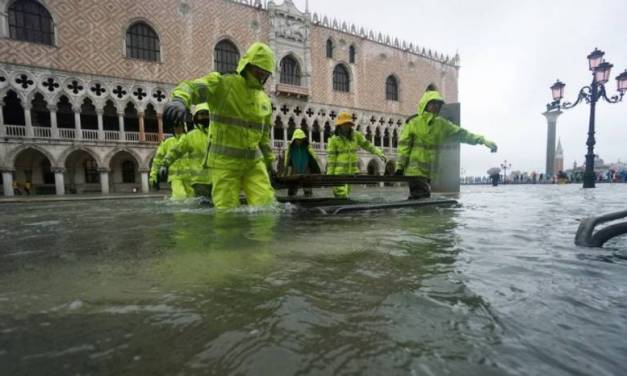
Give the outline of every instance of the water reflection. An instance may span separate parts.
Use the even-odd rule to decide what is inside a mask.
[[[385,374],[479,374],[578,373],[574,365],[591,364],[596,373],[620,373],[619,354],[625,354],[624,334],[627,306],[623,303],[625,280],[624,242],[618,240],[602,253],[579,249],[571,245],[577,217],[604,205],[612,206],[626,197],[598,193],[578,209],[566,204],[581,192],[545,190],[517,191],[508,187],[490,191],[474,190],[461,195],[463,207],[389,210],[332,217],[307,214],[282,206],[270,211],[217,213],[199,203],[173,204],[150,201],[101,204],[83,203],[5,207],[0,236],[0,368],[11,374],[85,373],[136,374],[302,374],[358,373]],[[386,199],[402,198],[406,190],[391,191]],[[364,190],[356,195],[382,195],[377,190]]]

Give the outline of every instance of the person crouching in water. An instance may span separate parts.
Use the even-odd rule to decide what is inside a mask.
[[[191,184],[190,177],[185,174],[187,160],[181,159],[166,165],[164,160],[169,151],[179,143],[185,137],[185,127],[183,122],[175,124],[174,129],[165,130],[169,133],[172,130],[174,135],[161,142],[153,159],[150,175],[150,181],[153,186],[158,188],[159,181],[170,183],[171,189],[171,198],[175,200],[181,200],[193,197],[193,191]],[[164,173],[163,168],[166,168]]]
[[[356,151],[361,148],[379,157],[385,163],[387,159],[381,150],[373,145],[359,132],[353,130],[354,124],[351,114],[344,112],[340,112],[336,120],[336,124],[335,135],[330,138],[327,149],[328,158],[327,175],[353,175],[359,172],[358,164],[359,158]],[[352,189],[348,184],[343,186],[335,187],[333,191],[336,198],[348,198]]]
[[[194,129],[187,133],[177,144],[170,148],[163,160],[163,164],[167,167],[181,160],[186,161],[184,168],[184,174],[189,177],[190,182],[193,189],[193,197],[200,193],[204,196],[210,197],[212,179],[210,171],[205,164],[205,160],[207,151],[210,120],[209,108],[206,103],[202,103],[195,106],[192,113],[193,119]]]
[[[432,167],[436,162],[439,145],[447,141],[454,141],[474,145],[481,144],[486,146],[493,152],[497,152],[497,145],[482,136],[474,134],[438,115],[444,102],[435,85],[430,84],[427,88],[419,103],[418,114],[411,118],[403,128],[399,139],[397,167],[395,175],[418,177],[417,181],[409,184],[410,194],[409,199],[417,199],[430,197],[431,191],[430,184],[432,176]]]
[[[293,135],[286,154],[285,161],[285,166],[284,170],[285,176],[295,175],[316,174],[320,174],[321,170],[314,151],[310,144],[305,132],[301,129],[296,129]],[[298,191],[298,187],[290,187],[288,190],[288,196],[292,197],[296,195]],[[313,194],[312,188],[303,187],[305,197],[311,197]]]

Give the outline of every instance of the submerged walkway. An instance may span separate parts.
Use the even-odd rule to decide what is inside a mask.
[[[108,195],[96,194],[91,195],[87,194],[55,196],[51,195],[39,195],[4,197],[0,197],[0,204],[21,203],[53,202],[85,201],[119,200],[129,199],[161,199],[167,196],[164,194],[146,194],[130,193],[128,194],[112,194]]]

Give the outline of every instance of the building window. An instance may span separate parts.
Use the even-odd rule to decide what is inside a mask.
[[[227,40],[223,40],[215,46],[214,53],[214,66],[216,71],[222,74],[235,72],[240,58],[239,52],[236,46],[231,42]]]
[[[135,166],[133,162],[129,160],[127,160],[122,163],[122,182],[125,183],[135,183]]]
[[[333,52],[334,48],[333,41],[330,39],[328,39],[326,43],[326,57],[329,58],[333,58]]]
[[[158,35],[150,26],[143,22],[137,22],[129,27],[126,34],[126,51],[127,57],[131,58],[157,62],[160,61],[160,44]]]
[[[52,45],[54,44],[54,26],[52,18],[47,9],[36,1],[30,0],[12,1],[8,9],[9,28],[10,38],[22,41]]]
[[[394,101],[398,101],[399,99],[399,91],[397,79],[393,76],[389,76],[386,81],[386,99],[389,100]]]
[[[351,45],[349,48],[349,63],[354,64],[356,60],[356,49],[354,45]]]
[[[300,86],[301,84],[301,75],[300,68],[298,62],[292,56],[287,56],[282,59],[280,64],[281,70],[280,79],[280,83],[285,84]]]
[[[350,92],[350,83],[348,70],[343,64],[338,64],[335,68],[333,74],[333,88],[335,91],[346,92]]]
[[[84,161],[84,167],[85,183],[90,184],[99,183],[99,173],[97,169],[97,165],[94,159],[92,158],[91,158]]]

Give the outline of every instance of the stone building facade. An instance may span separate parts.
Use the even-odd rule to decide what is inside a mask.
[[[278,155],[282,154],[293,131],[300,127],[308,134],[324,165],[326,144],[338,111],[345,110],[352,113],[358,130],[376,145],[383,148],[392,161],[387,167],[367,154],[360,154],[363,173],[377,174],[392,171],[398,135],[406,117],[414,113],[421,94],[429,82],[437,83],[448,102],[457,102],[459,57],[450,57],[359,27],[297,9],[290,0],[277,4],[273,2],[218,0],[0,0],[0,168],[5,195],[12,195],[15,187],[40,193],[148,191],[148,171],[158,143],[165,137],[161,115],[173,87],[181,80],[199,77],[215,70],[227,70],[252,42],[261,41],[270,44],[277,57],[276,72],[265,86],[273,101],[274,119],[272,141]]]

